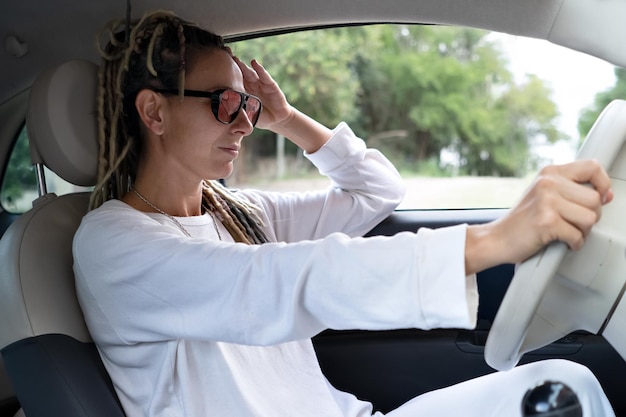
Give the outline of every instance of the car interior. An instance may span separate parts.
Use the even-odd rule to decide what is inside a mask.
[[[27,128],[33,165],[38,175],[39,194],[24,215],[0,211],[0,416],[125,416],[84,322],[74,289],[71,242],[75,231],[87,210],[89,193],[84,191],[58,195],[46,190],[44,166],[71,184],[86,188],[95,185],[97,162],[95,94],[98,62],[92,40],[97,29],[94,22],[102,23],[125,14],[127,3],[62,0],[58,2],[37,2],[37,14],[25,2],[11,6],[11,11],[0,16],[0,26],[3,36],[19,33],[36,33],[38,26],[57,33],[58,38],[50,45],[34,44],[24,59],[1,57],[0,78],[12,81],[0,84],[0,167],[4,167],[16,136],[23,126]],[[617,0],[468,1],[462,2],[435,0],[381,2],[374,0],[349,1],[323,0],[308,2],[234,0],[230,2],[196,1],[180,5],[174,2],[145,0],[133,2],[132,15],[159,8],[170,8],[213,29],[232,42],[277,31],[289,31],[322,26],[398,22],[469,26],[542,39],[599,57],[620,66],[626,66],[626,50],[622,45],[626,30],[620,18],[626,13],[626,4]],[[477,329],[365,331],[326,331],[315,337],[314,344],[323,371],[333,385],[373,403],[376,411],[388,412],[414,396],[495,371],[485,360],[485,343],[517,267],[506,263],[477,274],[480,297]],[[552,358],[565,358],[587,365],[599,379],[618,416],[626,416],[626,401],[620,376],[626,374],[626,363],[618,351],[601,335],[579,327],[523,354],[519,364]],[[503,215],[507,209],[396,211],[367,235],[392,235],[402,231],[489,222]],[[48,12],[58,14],[61,9],[73,23],[45,22]],[[87,41],[71,42],[82,37]]]

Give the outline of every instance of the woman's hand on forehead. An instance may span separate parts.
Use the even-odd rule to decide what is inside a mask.
[[[263,104],[263,110],[260,116],[257,126],[266,129],[271,129],[272,125],[283,123],[289,118],[294,111],[293,107],[289,104],[284,94],[276,82],[262,65],[253,59],[250,66],[247,65],[234,55],[233,58],[243,74],[244,87],[247,93],[254,95],[260,98]]]

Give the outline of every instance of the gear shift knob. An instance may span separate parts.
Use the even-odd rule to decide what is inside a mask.
[[[527,391],[522,401],[522,417],[582,417],[582,409],[576,393],[569,386],[557,381],[546,381]]]

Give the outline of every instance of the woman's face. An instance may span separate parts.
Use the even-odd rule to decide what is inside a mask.
[[[253,127],[245,112],[241,111],[231,124],[224,124],[217,121],[211,109],[211,99],[185,96],[182,101],[176,96],[164,96],[166,104],[164,108],[164,134],[161,141],[163,162],[169,165],[164,168],[177,170],[189,180],[215,179],[226,178],[232,173],[234,160],[238,157],[242,139],[253,131]],[[243,78],[240,70],[230,55],[222,50],[214,50],[207,52],[201,50],[193,55],[186,74],[185,89],[210,92],[220,89],[229,88],[244,92]]]

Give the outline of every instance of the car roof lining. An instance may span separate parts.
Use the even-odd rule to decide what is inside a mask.
[[[626,66],[626,48],[622,47],[622,39],[626,39],[626,26],[620,20],[626,13],[626,3],[622,0],[389,0],[317,0],[313,2],[295,2],[291,0],[248,0],[177,2],[169,0],[133,0],[132,15],[136,18],[146,11],[169,7],[184,18],[195,21],[233,41],[272,33],[351,24],[391,23],[459,25],[548,40],[557,44],[597,56],[617,65]],[[99,62],[94,45],[96,32],[108,21],[126,15],[126,5],[124,1],[113,2],[94,0],[56,0],[52,2],[41,2],[35,10],[32,2],[14,2],[0,17],[0,35],[4,41],[11,34],[27,43],[28,53],[21,57],[10,56],[5,47],[0,47],[0,103],[21,91],[27,89],[40,71],[71,59],[86,59]]]

